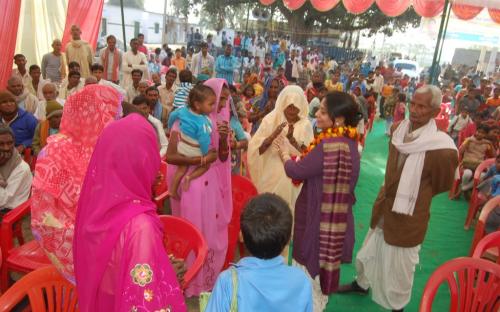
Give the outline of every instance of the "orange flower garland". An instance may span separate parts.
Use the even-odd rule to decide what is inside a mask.
[[[334,127],[323,130],[322,132],[315,136],[313,140],[302,154],[301,158],[303,158],[310,152],[319,144],[320,144],[323,139],[326,139],[338,137],[347,137],[357,141],[359,137],[356,127],[349,126],[345,127]]]

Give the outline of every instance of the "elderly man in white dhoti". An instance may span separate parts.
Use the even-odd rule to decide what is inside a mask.
[[[367,294],[370,287],[372,288],[372,299],[384,308],[402,312],[410,300],[415,267],[419,262],[419,252],[428,227],[432,197],[449,189],[454,179],[455,170],[458,164],[458,154],[452,139],[445,133],[438,130],[433,118],[439,113],[442,95],[436,86],[428,85],[418,89],[410,103],[410,118],[393,127],[386,170],[385,181],[381,188],[373,207],[370,229],[356,259],[357,279],[350,284],[339,287],[339,293],[354,292]]]

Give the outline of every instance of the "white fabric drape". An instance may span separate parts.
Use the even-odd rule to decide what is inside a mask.
[[[51,43],[55,39],[62,39],[66,19],[68,0],[22,0],[15,53],[21,53],[27,57],[27,66],[34,64],[40,65],[43,55],[52,51]]]

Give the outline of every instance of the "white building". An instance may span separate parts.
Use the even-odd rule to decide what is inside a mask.
[[[129,7],[124,7],[124,15],[127,46],[131,38],[135,38],[139,32],[145,35],[145,44],[161,45],[163,26],[163,14],[151,12]],[[99,39],[99,45],[105,45],[105,38],[109,35],[113,35],[117,38],[118,46],[122,49],[123,38],[121,12],[120,6],[104,4]],[[186,24],[186,19],[173,16],[167,16],[167,23],[166,27],[167,35],[166,39],[168,44],[182,44],[187,42],[187,32],[189,32],[191,27],[200,28],[196,25],[190,24]]]

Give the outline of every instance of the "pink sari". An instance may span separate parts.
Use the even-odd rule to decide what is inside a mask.
[[[114,88],[98,85],[89,85],[79,92],[69,97],[65,104],[59,133],[48,138],[48,143],[38,156],[32,188],[32,201],[31,214],[32,232],[51,261],[66,278],[74,283],[73,262],[72,250],[76,210],[81,188],[88,164],[98,138],[104,128],[119,116],[121,96]]]
[[[156,207],[152,200],[152,190],[160,165],[160,159],[155,131],[145,118],[137,114],[132,114],[123,119],[115,122],[104,130],[97,143],[88,168],[79,201],[75,227],[74,251],[75,274],[79,300],[79,311],[186,311],[181,289],[162,243],[163,237],[162,226],[156,214]]]
[[[181,193],[179,201],[171,199],[172,215],[183,217],[193,223],[203,234],[208,244],[208,256],[202,268],[186,289],[186,296],[198,296],[201,292],[211,290],[222,268],[226,255],[228,243],[228,226],[232,213],[231,176],[231,161],[230,157],[222,163],[218,158],[204,175],[190,182],[190,189]],[[213,129],[211,137],[211,148],[219,149],[219,136],[216,125],[218,121],[229,121],[229,100],[221,110],[216,112],[223,87],[226,83],[224,79],[213,78],[203,83],[214,90],[217,99],[214,111],[209,116],[213,125]],[[170,183],[177,168],[170,164],[167,173],[167,179]],[[174,124],[173,131],[178,131],[178,124]],[[193,261],[193,257],[188,257],[188,265]],[[193,165],[190,170],[194,169]]]

